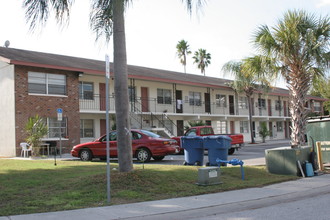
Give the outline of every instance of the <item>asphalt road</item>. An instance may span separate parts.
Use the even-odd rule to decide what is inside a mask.
[[[230,160],[234,158],[236,158],[243,161],[245,166],[246,165],[265,165],[265,150],[280,147],[288,146],[289,144],[289,140],[284,140],[279,141],[270,141],[265,143],[251,144],[247,144],[242,148],[237,151],[232,155],[228,155],[228,160]],[[177,165],[181,165],[185,162],[185,158],[184,155],[168,155],[161,161],[154,161],[153,159],[148,163],[153,164],[160,164]],[[205,152],[204,157],[204,165],[208,161],[208,157],[207,152]]]

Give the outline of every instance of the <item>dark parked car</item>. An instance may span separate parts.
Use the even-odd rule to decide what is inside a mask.
[[[146,162],[150,161],[151,157],[155,160],[161,161],[166,155],[175,154],[179,152],[179,147],[176,141],[172,139],[163,138],[156,134],[152,132],[145,130],[132,129],[131,131],[132,143],[133,157],[137,158],[137,160],[142,162]],[[74,146],[70,153],[74,157],[79,157],[81,160],[86,161],[92,160],[93,158],[97,158],[106,159],[106,135],[104,135],[92,142],[84,143]],[[109,136],[110,144],[110,157],[117,157],[117,131],[111,131]]]

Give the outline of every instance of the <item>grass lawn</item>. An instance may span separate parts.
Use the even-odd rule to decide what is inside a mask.
[[[57,166],[54,166],[54,162],[50,160],[24,160],[0,159],[0,216],[13,215],[74,209],[107,205],[106,200],[106,162],[58,161]],[[223,184],[211,186],[199,186],[195,184],[197,180],[199,167],[191,166],[164,165],[144,164],[135,164],[133,173],[119,173],[117,170],[118,164],[111,164],[111,204],[120,204],[163,199],[188,196],[232,190],[253,187],[258,187],[279,182],[296,179],[298,177],[292,176],[271,175],[266,171],[264,166],[248,166],[244,167],[245,173],[245,181],[241,180],[240,166],[221,168],[221,179]]]

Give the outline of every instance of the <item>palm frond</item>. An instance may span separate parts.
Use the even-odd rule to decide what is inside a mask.
[[[206,3],[208,1],[204,0],[181,0],[183,4],[184,3],[185,4],[187,11],[191,14],[194,9],[197,11],[201,9]]]
[[[90,27],[93,33],[95,33],[96,37],[96,41],[99,41],[101,37],[105,37],[105,42],[108,43],[112,34],[112,30],[113,8],[113,1],[115,0],[97,0],[99,1],[94,1],[91,6],[90,18],[89,21]]]
[[[270,55],[272,52],[274,47],[276,48],[278,47],[277,43],[269,29],[268,26],[264,25],[263,25],[258,28],[258,29],[254,34],[254,45],[260,52],[266,56]]]
[[[209,53],[204,49],[201,48],[196,51],[195,52],[193,58],[194,59],[194,63],[196,63],[198,68],[202,71],[200,72],[205,75],[205,69],[211,62],[211,54]]]
[[[68,24],[70,13],[70,9],[73,3],[73,0],[24,0],[22,6],[25,10],[25,14],[26,20],[29,25],[29,30],[34,31],[38,25],[45,26],[48,20],[50,14],[53,9],[54,11],[56,20],[60,25],[67,24]]]

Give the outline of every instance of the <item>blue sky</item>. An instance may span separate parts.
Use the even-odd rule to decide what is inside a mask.
[[[263,24],[273,26],[282,15],[289,9],[303,9],[317,15],[329,15],[330,9],[330,0],[208,0],[207,4],[199,14],[194,13],[190,17],[180,0],[134,0],[126,12],[126,33],[128,64],[183,72],[183,68],[176,55],[176,45],[178,41],[184,39],[188,42],[193,52],[200,48],[206,49],[212,57],[210,66],[206,70],[206,76],[231,78],[229,75],[223,75],[221,68],[223,64],[231,60],[238,60],[256,53],[251,42],[252,36],[257,27]],[[31,50],[81,57],[104,60],[105,54],[109,54],[112,61],[112,42],[107,46],[95,42],[95,37],[90,31],[88,22],[89,6],[89,0],[76,0],[72,12],[69,27],[59,28],[54,21],[50,20],[44,30],[33,33],[29,32],[28,27],[25,22],[24,13],[20,0],[0,0],[0,23],[1,27],[0,42],[1,47],[7,39],[11,42],[10,47]],[[190,55],[187,66],[187,73],[200,74]]]

